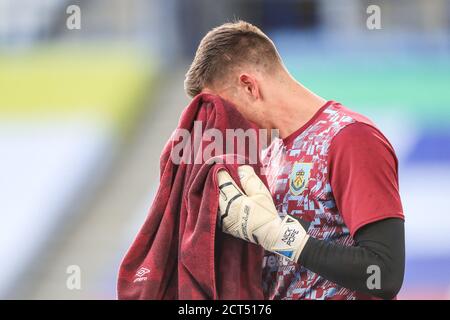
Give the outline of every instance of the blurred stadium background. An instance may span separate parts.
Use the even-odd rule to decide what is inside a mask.
[[[450,192],[450,1],[442,0],[387,1],[341,0],[326,1],[266,0],[223,1],[193,0],[71,0],[0,0],[0,297],[8,299],[114,299],[118,265],[144,219],[158,183],[158,163],[160,151],[176,124],[181,110],[189,102],[183,91],[184,75],[203,34],[212,27],[235,18],[241,18],[257,24],[273,38],[293,75],[314,91],[328,99],[336,100],[371,117],[386,134],[396,148],[400,162],[400,186],[407,222],[407,264],[404,285],[399,298],[450,299],[450,210],[447,202]],[[381,30],[368,30],[366,9],[371,3],[381,7]],[[81,10],[81,30],[69,30],[66,25],[68,5],[78,5]],[[69,290],[66,285],[67,269],[72,264],[81,268],[81,290]]]

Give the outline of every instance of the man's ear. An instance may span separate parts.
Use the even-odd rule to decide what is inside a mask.
[[[244,89],[245,93],[249,94],[253,99],[257,99],[261,98],[261,93],[256,78],[248,74],[242,73],[239,77],[239,85]]]

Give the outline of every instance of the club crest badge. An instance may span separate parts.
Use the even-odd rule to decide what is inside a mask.
[[[291,172],[289,176],[289,182],[290,190],[291,194],[296,195],[300,195],[305,189],[309,180],[310,176],[310,172],[312,167],[312,163],[305,163],[295,162],[292,168]]]

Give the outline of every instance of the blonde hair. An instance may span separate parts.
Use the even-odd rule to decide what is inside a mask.
[[[267,70],[276,64],[281,64],[281,59],[273,42],[257,27],[247,22],[239,20],[235,22],[223,24],[209,31],[201,41],[197,50],[193,61],[186,75],[184,85],[186,92],[191,98],[200,93],[205,86],[213,84],[216,80],[223,80],[229,73],[232,68],[239,65],[251,63]]]

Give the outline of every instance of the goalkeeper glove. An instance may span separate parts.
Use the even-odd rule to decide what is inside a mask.
[[[260,245],[266,250],[282,256],[296,263],[309,237],[299,221],[288,215],[282,219],[278,214],[269,191],[260,179],[256,174],[251,166],[244,165],[238,168],[238,173],[241,185],[244,191],[243,193],[226,170],[220,170],[217,175],[220,193],[219,200],[219,208],[222,231],[244,240]]]

